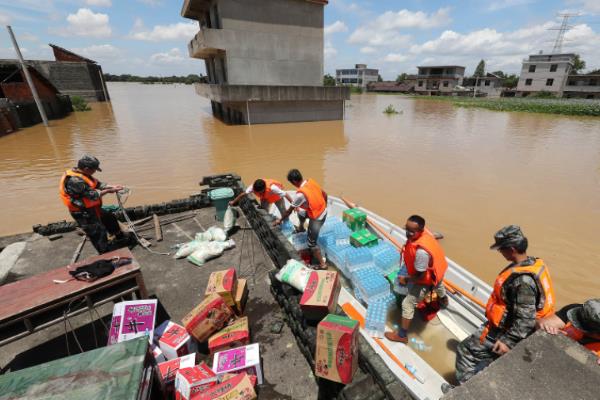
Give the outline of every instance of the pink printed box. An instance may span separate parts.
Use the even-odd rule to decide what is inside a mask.
[[[175,400],[191,400],[195,395],[203,392],[216,385],[217,383],[217,378],[215,373],[210,369],[206,363],[203,362],[193,367],[185,368],[180,368],[177,372],[175,383]]]
[[[158,341],[158,344],[164,355],[169,360],[191,353],[196,352],[197,348],[194,340],[188,333],[184,327],[175,323],[168,321],[168,322]]]
[[[132,301],[127,301],[115,304],[109,332],[108,346],[109,345],[144,336],[148,336],[151,341],[153,335],[157,305],[157,300],[134,300]]]
[[[192,367],[195,365],[196,358],[196,354],[192,354],[171,360],[158,364],[155,370],[157,374],[159,382],[164,393],[174,390],[174,384],[177,372],[180,369]]]
[[[229,373],[235,372],[238,373],[245,372],[256,377],[259,385],[263,383],[263,376],[261,367],[259,345],[257,342],[249,345],[219,352],[214,355],[213,364],[213,371],[219,376]]]

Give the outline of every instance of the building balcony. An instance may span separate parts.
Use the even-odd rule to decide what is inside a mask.
[[[256,101],[261,102],[284,101],[325,101],[346,100],[350,99],[350,87],[312,86],[281,86],[259,85],[245,85],[209,84],[199,83],[195,85],[196,93],[213,101],[221,103],[226,102],[239,102]]]
[[[189,56],[193,58],[205,59],[224,51],[223,30],[219,29],[202,28],[188,44],[188,48]]]
[[[210,0],[184,0],[181,11],[181,16],[185,18],[195,19],[197,20],[206,12],[210,5]]]

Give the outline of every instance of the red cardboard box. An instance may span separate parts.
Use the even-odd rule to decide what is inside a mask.
[[[345,384],[351,383],[353,376],[356,371],[358,364],[358,335],[359,333],[358,322],[346,317],[330,314],[318,324],[315,361],[315,375],[329,380]]]
[[[196,354],[191,354],[182,357],[171,360],[158,364],[156,369],[158,377],[161,387],[165,392],[169,391],[173,389],[173,384],[175,380],[177,372],[180,368],[194,367]]]
[[[226,270],[213,272],[210,276],[205,293],[206,297],[212,294],[218,294],[224,298],[226,303],[231,307],[235,307],[235,299],[234,301],[237,285],[237,280],[235,268],[230,268]]]
[[[192,397],[192,400],[253,400],[257,398],[253,385],[249,377],[246,373],[242,373],[204,392]]]
[[[178,369],[175,381],[176,400],[189,400],[196,394],[201,393],[214,386],[217,384],[217,378],[215,373],[209,368],[207,364],[204,362],[196,366],[187,368]]]
[[[160,348],[166,358],[170,360],[196,351],[195,343],[184,327],[173,322],[169,321],[158,342]]]
[[[167,360],[160,348],[160,347],[153,343],[150,346],[151,351],[154,358],[157,364],[167,361]]]
[[[300,306],[306,319],[320,320],[329,314],[334,312],[336,307],[341,286],[340,283],[338,273],[334,271],[312,271],[310,275],[305,289],[300,301]]]
[[[228,321],[234,316],[233,310],[226,304],[224,299],[219,294],[212,294],[207,297],[187,315],[182,320],[184,326],[188,333],[200,342],[204,342],[215,332],[223,328]]]
[[[208,340],[208,346],[211,354],[224,350],[249,344],[250,338],[249,326],[247,317],[243,317],[234,321],[223,329],[212,336]]]
[[[247,302],[249,291],[247,284],[247,280],[243,278],[238,279],[235,295],[234,298],[236,311],[238,315],[242,315],[244,311]]]

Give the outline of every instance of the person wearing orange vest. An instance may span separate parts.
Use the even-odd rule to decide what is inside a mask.
[[[564,307],[555,313],[547,316],[536,322],[536,327],[550,334],[563,334],[576,341],[599,357],[598,362],[600,365],[600,299],[591,299],[582,304],[571,304]]]
[[[389,340],[404,343],[408,343],[408,331],[413,318],[416,306],[433,290],[437,293],[441,307],[446,308],[448,304],[448,300],[443,282],[444,276],[448,266],[443,249],[433,235],[425,227],[425,219],[418,215],[411,215],[406,222],[405,228],[407,240],[402,250],[402,258],[407,268],[408,276],[399,276],[399,283],[404,286],[408,285],[408,292],[402,303],[402,315],[400,327],[398,332],[386,332],[385,337]]]
[[[273,179],[268,179],[258,179],[254,181],[253,185],[248,186],[245,192],[240,193],[236,198],[229,202],[229,206],[236,206],[246,195],[253,194],[260,201],[260,207],[268,211],[273,203],[277,207],[281,216],[285,211],[285,204],[284,197],[291,203],[292,199],[290,195],[285,192],[281,183]]]
[[[307,236],[308,246],[314,258],[319,261],[319,265],[312,268],[322,270],[328,269],[317,244],[317,241],[321,227],[323,226],[327,216],[327,193],[311,178],[305,180],[299,170],[293,169],[288,172],[287,180],[298,189],[290,207],[283,213],[282,217],[274,222],[274,225],[278,225],[290,215],[294,210],[298,210],[299,226],[296,232],[301,232],[305,231],[304,225],[307,218],[309,220]]]
[[[102,209],[102,197],[109,193],[115,193],[124,188],[119,185],[113,186],[102,183],[92,176],[97,171],[101,171],[99,162],[97,158],[86,154],[78,162],[77,167],[68,170],[63,174],[59,186],[59,192],[61,199],[68,209],[72,217],[83,230],[100,255],[111,250],[107,233],[114,235],[117,240],[127,239],[120,228],[117,219],[113,214]]]
[[[496,359],[506,353],[518,343],[534,332],[537,320],[554,313],[555,296],[548,269],[543,260],[527,255],[528,241],[518,225],[509,225],[498,231],[494,237],[495,241],[490,249],[499,251],[510,264],[501,271],[495,281],[492,293],[486,305],[486,315],[487,321],[479,331],[464,340],[458,345],[456,363],[456,378],[461,383],[465,382]]]

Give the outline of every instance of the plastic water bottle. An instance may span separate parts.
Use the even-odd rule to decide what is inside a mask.
[[[405,366],[405,367],[420,383],[424,383],[425,382],[425,378],[417,371],[416,367],[415,367],[410,364],[406,363]]]
[[[410,346],[418,351],[427,352],[431,351],[431,346],[426,345],[424,341],[413,337],[413,338],[410,339]]]

